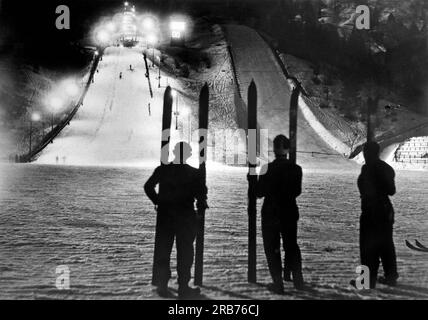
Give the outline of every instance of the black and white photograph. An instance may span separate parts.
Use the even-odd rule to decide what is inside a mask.
[[[0,0],[0,300],[163,300],[159,313],[172,318],[218,316],[261,318],[267,310],[262,301],[295,300],[428,300],[428,0]]]

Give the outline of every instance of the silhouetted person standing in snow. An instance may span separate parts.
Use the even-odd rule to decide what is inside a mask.
[[[395,285],[398,278],[395,249],[393,239],[394,210],[389,197],[395,194],[396,190],[394,181],[395,175],[393,168],[379,158],[380,146],[375,142],[367,142],[364,146],[363,150],[365,161],[358,179],[358,186],[361,197],[361,206],[362,212],[360,220],[360,250],[361,264],[367,266],[370,272],[370,287],[375,289],[380,259],[382,263],[384,271],[384,277],[379,278],[379,282],[389,285]]]
[[[264,247],[270,273],[274,283],[269,287],[273,292],[281,294],[284,292],[280,244],[281,238],[287,261],[287,268],[283,268],[291,271],[295,288],[302,289],[304,285],[302,273],[301,258],[301,253],[297,241],[297,234],[299,214],[296,199],[301,194],[302,172],[301,167],[289,161],[287,157],[289,151],[290,145],[288,138],[283,135],[278,135],[273,141],[275,157],[276,159],[263,168],[257,184],[257,197],[265,197],[262,209],[262,231]]]
[[[191,268],[194,256],[194,242],[197,230],[197,215],[194,204],[196,199],[196,206],[206,206],[207,189],[198,170],[185,163],[191,155],[191,148],[189,144],[184,142],[179,142],[173,150],[175,158],[172,163],[157,167],[144,186],[145,192],[157,208],[157,218],[153,272],[154,285],[158,286],[158,294],[163,297],[171,296],[168,290],[168,282],[171,276],[170,265],[170,256],[175,237],[177,253],[177,269],[179,289],[179,298],[185,299],[195,297],[200,294],[200,288],[192,288],[188,286],[191,276]],[[155,186],[159,184],[159,193],[155,191]]]

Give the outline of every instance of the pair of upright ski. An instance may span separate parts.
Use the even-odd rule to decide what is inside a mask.
[[[256,194],[257,182],[257,175],[256,171],[257,163],[257,157],[259,142],[259,136],[257,126],[257,89],[254,81],[252,80],[248,89],[247,120],[247,145],[248,167],[248,207],[247,211],[248,215],[248,271],[247,278],[248,282],[253,283],[257,282],[256,266],[257,262],[257,243],[256,239],[257,235],[257,198]],[[289,131],[290,145],[289,160],[296,164],[297,119],[298,107],[298,99],[301,92],[305,94],[299,82],[294,78],[290,78],[292,89],[289,112]]]
[[[248,88],[248,124],[247,128],[248,164],[249,173],[248,178],[248,220],[249,224],[248,241],[248,281],[255,284],[257,280],[256,271],[256,265],[257,261],[256,257],[257,213],[257,199],[256,194],[257,176],[256,172],[257,162],[257,150],[259,145],[257,127],[257,89],[253,80]],[[204,183],[206,183],[206,167],[205,167],[207,152],[208,106],[209,94],[208,86],[206,83],[201,91],[199,101],[199,168]],[[162,126],[161,157],[161,164],[163,165],[168,163],[173,100],[170,87],[168,86],[164,95]],[[297,116],[298,100],[301,90],[301,85],[296,81],[291,94],[290,105],[290,160],[295,163],[296,159]],[[203,259],[204,237],[204,225],[205,209],[199,209],[198,213],[201,218],[199,222],[196,244],[195,265],[195,285],[202,285],[203,279]]]
[[[201,90],[199,100],[199,169],[203,184],[206,184],[206,166],[208,129],[209,95],[208,85],[206,83]],[[161,165],[164,165],[168,163],[171,125],[173,99],[170,85],[165,89],[164,98],[162,124],[161,157]],[[198,214],[199,218],[198,223],[198,229],[196,239],[195,262],[195,270],[194,281],[195,285],[202,285],[203,281],[203,262],[204,240],[205,208],[198,208]]]

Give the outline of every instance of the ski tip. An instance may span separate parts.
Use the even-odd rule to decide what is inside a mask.
[[[250,109],[250,104],[253,105],[254,108],[257,108],[257,88],[255,83],[254,80],[252,80],[248,88],[248,105]]]
[[[421,243],[416,240],[415,239],[416,245],[417,246],[415,246],[407,240],[405,240],[406,246],[412,250],[419,252],[421,252],[428,253],[428,248],[421,245]]]
[[[422,249],[427,250],[428,250],[428,248],[425,246],[420,242],[416,239],[415,242],[416,246]]]
[[[165,92],[164,96],[171,96],[171,92],[172,90],[170,86],[167,86],[165,90]]]
[[[406,240],[405,239],[405,244],[409,249],[416,250],[416,248],[410,241]]]
[[[209,89],[207,84],[205,84],[202,88],[200,92],[200,97],[199,95],[200,103],[206,104],[208,108],[209,94]]]
[[[205,82],[205,83],[201,89],[201,93],[205,93],[209,91],[209,87],[207,82]]]

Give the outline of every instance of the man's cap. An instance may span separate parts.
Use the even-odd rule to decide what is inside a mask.
[[[280,134],[275,137],[273,141],[274,148],[278,148],[282,147],[285,149],[289,149],[290,147],[290,140],[284,135]]]

